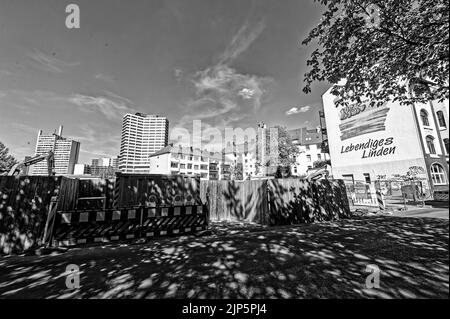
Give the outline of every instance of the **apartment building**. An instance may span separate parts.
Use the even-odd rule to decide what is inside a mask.
[[[422,182],[423,191],[427,198],[444,199],[448,200],[449,177],[449,133],[448,129],[449,101],[430,101],[426,103],[416,103],[412,105],[402,105],[398,102],[387,102],[380,106],[371,106],[368,99],[345,106],[339,106],[337,97],[332,94],[330,89],[322,96],[323,100],[329,143],[333,174],[335,178],[343,178],[348,184],[357,181],[368,181],[381,180],[394,181],[408,175],[412,170],[419,173],[414,177]]]
[[[121,141],[119,160],[119,170],[124,173],[150,173],[150,156],[168,145],[169,123],[166,117],[155,115],[149,115],[140,113],[134,114],[126,114],[123,119]]]
[[[208,181],[210,172],[209,163],[209,158],[199,153],[201,152],[194,152],[191,148],[187,150],[183,148],[176,148],[172,146],[167,146],[150,156],[150,174],[177,175],[182,175],[190,177],[197,176]]]
[[[320,161],[330,160],[330,155],[322,150],[322,144],[323,140],[320,127],[313,129],[309,129],[307,127],[296,129],[288,131],[292,139],[294,144],[298,146],[299,152],[295,159],[295,164],[291,165],[291,174],[294,176],[303,176],[307,174],[309,170],[313,168],[315,162]]]
[[[42,155],[46,154],[50,151],[53,151],[54,155],[55,175],[70,175],[74,173],[74,168],[77,163],[80,149],[80,143],[69,138],[62,137],[63,126],[60,126],[58,133],[48,134],[44,134],[42,130],[39,130],[35,150],[35,155]],[[34,164],[30,170],[30,175],[38,176],[39,175],[48,175],[48,165],[46,161],[41,161],[41,162]]]

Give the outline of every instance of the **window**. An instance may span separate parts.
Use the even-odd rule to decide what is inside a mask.
[[[178,168],[178,163],[174,162],[171,162],[171,168]]]
[[[192,164],[188,164],[187,167],[188,169],[192,169]]]
[[[310,145],[306,145],[306,150],[310,150]]]
[[[446,138],[443,140],[445,147],[445,149],[448,155],[450,153],[449,146],[449,140],[450,139]]]
[[[444,115],[445,114],[441,111],[436,112],[439,124],[440,127],[446,127],[446,123]]]
[[[436,150],[434,144],[434,137],[433,137],[429,135],[429,136],[426,137],[426,141],[428,149],[430,154],[436,154]]]
[[[321,154],[319,154],[317,156],[319,161],[320,159],[321,161]]]
[[[307,155],[307,162],[311,162],[311,155]]]
[[[187,168],[186,167],[186,165],[184,164],[180,164],[180,168],[183,169]]]
[[[342,178],[347,188],[347,190],[354,191],[354,176],[355,175],[351,174],[344,175],[346,174],[342,175]]]
[[[429,124],[428,113],[424,110],[423,109],[420,111],[420,115],[422,122],[422,124],[425,126],[429,126]]]
[[[446,178],[444,168],[439,164],[436,163],[431,166],[431,172],[432,180],[434,185],[441,185],[446,184]]]
[[[371,183],[371,181],[370,174],[368,173],[364,173],[363,176],[364,174],[365,182],[369,184]]]

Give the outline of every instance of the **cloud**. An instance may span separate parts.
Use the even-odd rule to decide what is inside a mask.
[[[255,24],[250,22],[256,20],[252,18],[253,7],[250,15],[229,42],[224,51],[220,54],[216,63],[192,74],[186,78],[190,79],[194,87],[195,97],[188,101],[184,106],[187,111],[186,115],[182,117],[179,124],[184,125],[193,120],[198,119],[214,122],[217,125],[227,126],[231,123],[239,121],[258,111],[267,92],[268,85],[274,80],[267,77],[241,73],[230,65],[240,55],[250,48],[250,47],[262,33],[265,27],[265,23],[262,18]],[[185,77],[183,72],[179,69],[174,70],[176,78]]]
[[[242,90],[237,93],[244,99],[251,99],[255,95],[255,91],[251,89],[245,88],[242,89]]]
[[[180,81],[184,74],[184,71],[183,70],[179,68],[176,68],[173,70],[175,78],[179,81]]]
[[[51,55],[46,54],[36,49],[34,49],[29,55],[29,56],[35,65],[47,71],[58,73],[64,72],[64,68],[71,67],[80,65],[80,62],[67,62],[56,58],[54,53]]]
[[[79,94],[75,94],[69,98],[69,102],[70,102],[78,106],[83,110],[88,112],[96,110],[102,113],[107,119],[111,120],[121,118],[125,113],[132,112],[134,105],[130,100],[115,94],[111,92],[106,91],[105,94],[95,96]]]
[[[95,76],[96,79],[102,80],[106,82],[112,82],[114,81],[114,77],[110,76],[100,73]]]
[[[311,108],[310,106],[303,106],[305,107],[297,108],[299,107],[294,107],[287,111],[286,110],[286,115],[290,116],[291,115],[302,113],[304,113],[308,112]]]
[[[107,157],[114,157],[118,155],[120,147],[120,134],[112,134],[110,129],[103,128],[99,129],[99,127],[85,124],[78,128],[79,135],[73,135],[70,137],[81,143],[81,147],[80,152],[89,155],[90,158]]]
[[[265,86],[272,81],[270,78],[260,77],[253,75],[241,74],[234,69],[226,65],[217,65],[196,73],[192,81],[196,90],[196,98],[187,103],[187,108],[190,113],[183,118],[184,121],[189,121],[193,119],[213,119],[217,121],[216,117],[223,116],[227,119],[223,124],[236,121],[245,117],[240,113],[247,112],[249,110],[256,111],[260,109],[263,97],[265,93]]]
[[[13,74],[12,72],[4,69],[0,69],[0,78],[5,77],[12,76]]]
[[[241,54],[247,50],[252,44],[261,34],[265,28],[265,24],[264,20],[261,20],[251,29],[249,21],[246,21],[236,34],[232,39],[232,40],[220,57],[219,64],[228,64],[235,59]]]

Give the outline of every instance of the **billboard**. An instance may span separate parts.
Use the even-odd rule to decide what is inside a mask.
[[[345,106],[337,106],[338,99],[331,92],[331,87],[323,96],[323,102],[329,142],[330,154],[332,161],[333,169],[341,167],[351,166],[381,164],[392,169],[399,166],[393,173],[406,174],[407,169],[403,172],[406,163],[400,165],[399,161],[408,161],[416,163],[422,163],[423,159],[422,147],[420,141],[413,106],[407,106],[394,102],[387,102],[380,106],[371,106],[368,100]]]

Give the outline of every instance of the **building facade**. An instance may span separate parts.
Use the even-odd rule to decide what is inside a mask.
[[[74,168],[78,161],[80,147],[80,143],[69,138],[62,137],[62,132],[63,128],[61,125],[58,133],[48,134],[44,134],[41,129],[38,133],[35,151],[35,155],[42,155],[46,154],[50,151],[53,151],[54,155],[55,175],[70,175],[74,173]],[[30,175],[48,175],[48,165],[46,161],[41,161],[41,162],[34,164],[30,170]]]
[[[89,175],[91,174],[91,170],[89,165],[85,164],[75,164],[74,171],[73,175]]]
[[[274,175],[277,170],[279,162],[278,135],[279,131],[277,127],[272,127],[268,128],[267,125],[261,122],[262,123],[258,123],[257,131],[256,150],[256,162],[259,163],[259,176],[269,176]]]
[[[246,153],[242,154],[243,179],[245,180],[250,179],[257,176],[260,172],[258,166],[256,158],[253,153],[249,152],[251,153]]]
[[[189,152],[184,148],[176,148],[172,146],[167,146],[150,156],[150,174],[177,175],[181,175],[189,177],[199,177],[205,180],[209,180],[209,175],[210,171],[209,164],[209,159],[198,152],[194,152],[191,148]]]
[[[123,119],[120,151],[119,160],[119,170],[124,173],[150,173],[150,156],[168,145],[169,125],[167,118],[155,115],[147,115],[140,112],[135,114],[126,114]]]
[[[314,129],[310,129],[306,128],[295,129],[288,132],[292,139],[294,144],[298,146],[299,152],[295,159],[295,164],[291,165],[291,174],[294,176],[306,176],[309,170],[314,168],[314,162],[330,160],[330,155],[326,152],[322,150],[322,145],[323,139],[320,127]]]
[[[397,102],[388,102],[381,106],[371,107],[368,100],[346,106],[337,106],[338,98],[331,93],[331,87],[323,96],[323,100],[328,136],[332,167],[333,178],[341,178],[349,182],[356,181],[395,180],[411,176],[422,182],[423,192],[427,198],[439,197],[443,194],[448,197],[449,156],[448,143],[448,127],[449,101],[440,102],[434,101],[427,103],[417,103],[413,105],[401,105]]]
[[[119,161],[118,157],[114,157],[116,158],[102,158],[92,159],[90,167],[90,174],[94,176],[110,176],[115,175],[115,173],[119,171]]]

